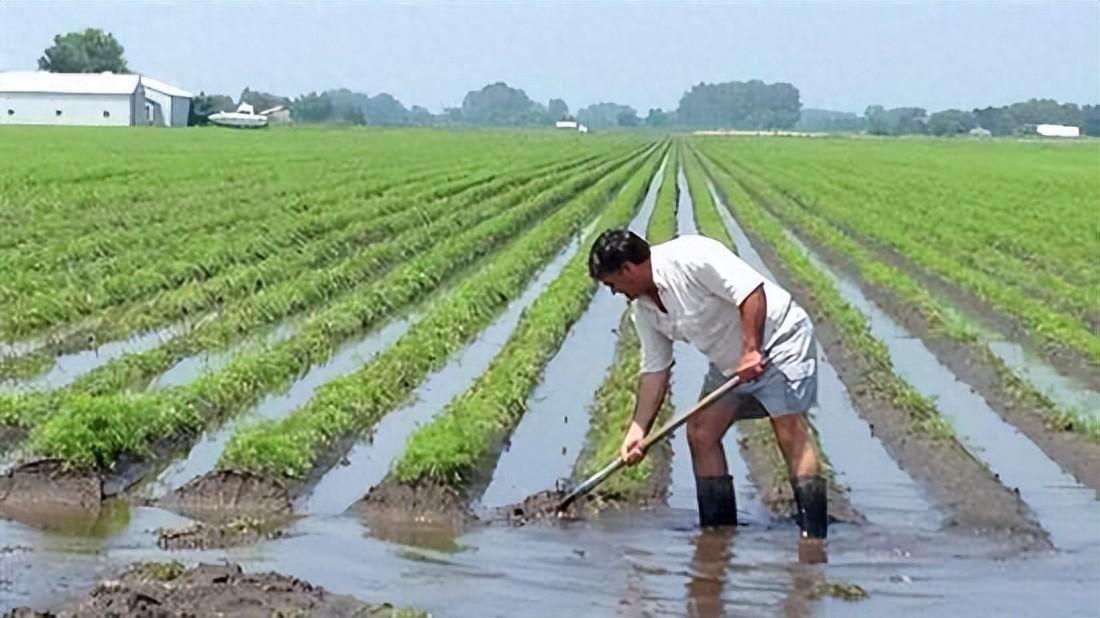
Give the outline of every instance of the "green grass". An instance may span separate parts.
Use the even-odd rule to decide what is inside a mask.
[[[580,250],[565,267],[562,272],[526,311],[513,333],[487,369],[469,389],[450,403],[436,419],[412,435],[402,456],[395,465],[395,476],[400,482],[413,483],[427,479],[460,486],[473,479],[507,433],[513,429],[523,414],[528,397],[538,383],[546,364],[551,360],[573,324],[588,306],[597,287],[587,273],[587,249],[595,235],[606,229],[626,226],[642,200],[659,158],[655,157],[640,169],[606,208],[589,235],[580,241]]]
[[[542,220],[530,233],[520,237],[494,256],[480,271],[436,302],[433,308],[396,343],[355,373],[326,384],[309,403],[281,421],[262,423],[242,430],[232,438],[218,466],[299,478],[313,468],[321,455],[339,439],[359,431],[367,430],[384,414],[403,401],[430,372],[441,368],[449,357],[479,332],[522,290],[523,284],[605,205],[610,195],[619,189],[642,163],[640,156],[634,162],[606,175],[559,211]]]

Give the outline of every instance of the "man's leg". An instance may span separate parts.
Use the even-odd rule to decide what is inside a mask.
[[[820,463],[813,439],[804,414],[788,414],[772,417],[771,422],[778,442],[787,464],[797,506],[799,523],[804,538],[825,539],[827,534],[827,504],[825,479],[820,475]]]
[[[731,477],[728,473],[726,456],[721,441],[734,419],[736,411],[735,398],[724,396],[690,419],[687,424],[687,437],[692,456],[696,485],[700,522],[701,527],[736,526],[736,501]],[[725,379],[713,368],[707,377],[706,392],[718,387]]]

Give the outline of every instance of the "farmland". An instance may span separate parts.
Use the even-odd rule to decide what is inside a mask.
[[[1100,540],[1095,530],[1100,490],[1100,272],[1100,151],[1091,143],[907,139],[811,139],[606,133],[342,129],[119,131],[59,128],[5,128],[0,134],[0,508],[1,609],[58,604],[41,572],[88,589],[104,565],[183,559],[162,541],[190,531],[249,547],[235,558],[248,570],[275,568],[348,595],[363,589],[437,615],[522,614],[529,599],[555,600],[563,613],[688,613],[717,604],[759,611],[895,614],[928,609],[949,614],[1013,612],[1088,612],[1095,608]],[[726,441],[744,526],[733,536],[696,530],[690,457],[682,434],[605,484],[585,503],[581,522],[516,522],[510,508],[535,493],[578,482],[614,458],[632,409],[640,346],[623,302],[587,277],[587,251],[596,235],[609,227],[628,227],[657,243],[688,232],[715,237],[792,292],[817,324],[822,360],[821,396],[811,418],[830,480],[830,565],[798,566],[787,474],[766,420],[738,422]],[[680,348],[663,418],[704,392],[704,369]],[[1004,563],[1066,605],[1053,605],[1002,585]],[[848,581],[870,593],[859,605],[812,593]],[[197,560],[214,561],[223,547],[199,545]]]

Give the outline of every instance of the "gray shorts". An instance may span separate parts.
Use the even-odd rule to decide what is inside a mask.
[[[770,357],[773,361],[757,380],[737,387],[720,398],[717,402],[733,406],[736,411],[734,421],[751,418],[777,417],[792,414],[805,414],[816,404],[818,384],[817,375],[817,345],[811,328],[808,324],[804,332],[795,333],[778,344],[782,349],[773,348]],[[704,383],[704,397],[729,379],[717,367],[712,364]],[[794,374],[794,380],[788,374]]]

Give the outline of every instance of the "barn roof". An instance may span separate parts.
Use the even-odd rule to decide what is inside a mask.
[[[0,73],[0,92],[92,94],[132,94],[136,89],[142,76],[135,74],[91,73],[84,74],[76,73],[56,73],[41,71],[10,71]]]
[[[158,91],[167,95],[179,97],[193,98],[195,96],[192,93],[162,81],[146,76],[141,76],[141,81],[146,88]]]

